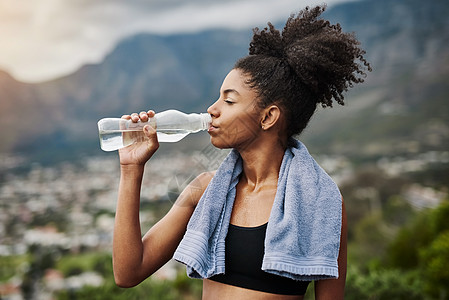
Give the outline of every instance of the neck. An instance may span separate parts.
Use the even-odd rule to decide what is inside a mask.
[[[255,191],[272,187],[276,188],[278,179],[279,172],[286,147],[286,144],[279,141],[267,141],[266,139],[260,144],[251,146],[244,150],[238,150],[243,160],[243,171],[241,181],[245,182],[249,188]]]

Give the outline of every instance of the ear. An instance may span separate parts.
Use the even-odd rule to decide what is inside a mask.
[[[271,105],[263,110],[262,115],[261,122],[261,126],[263,130],[267,130],[275,125],[279,120],[281,116],[281,112],[280,108],[276,105]]]

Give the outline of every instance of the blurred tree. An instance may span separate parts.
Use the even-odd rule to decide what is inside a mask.
[[[413,223],[401,229],[392,243],[391,243],[387,252],[386,262],[389,267],[398,268],[405,270],[408,270],[417,268],[419,260],[418,249],[421,249],[430,243],[432,239],[432,231],[428,223],[428,214],[423,213],[413,220]]]
[[[112,278],[108,278],[103,286],[98,287],[86,286],[78,290],[69,290],[61,291],[57,296],[57,300],[85,299],[108,300],[119,300],[123,299],[136,300],[144,299],[167,300],[175,300],[182,299],[187,300],[192,299],[200,299],[202,291],[202,280],[193,280],[187,277],[184,270],[180,270],[174,280],[162,280],[151,277],[147,279],[138,285],[132,288],[120,288],[116,286]]]
[[[424,251],[440,234],[449,230],[449,201],[444,201],[439,207],[423,212],[416,217],[412,219],[411,223],[401,229],[396,237],[389,247],[387,258],[387,263],[392,267],[397,267],[403,269],[410,269],[417,268],[420,264],[419,251]]]
[[[358,223],[354,230],[354,237],[350,244],[350,262],[356,261],[359,265],[362,261],[365,267],[367,267],[369,262],[373,260],[380,260],[385,254],[386,248],[387,250],[388,241],[390,241],[388,229],[383,222],[381,213],[379,213],[368,215]]]
[[[47,247],[36,244],[32,244],[28,249],[29,254],[30,258],[29,265],[27,270],[23,276],[22,280],[21,289],[24,299],[35,299],[35,294],[36,288],[42,279],[45,270],[52,268],[55,264],[55,258],[57,254],[58,249],[51,247]]]
[[[404,198],[399,195],[394,195],[389,197],[387,202],[383,210],[383,217],[386,223],[397,228],[405,225],[409,220],[415,216],[416,212],[408,202]]]
[[[106,254],[98,257],[93,266],[93,270],[97,272],[103,276],[104,277],[111,277],[113,273],[112,262],[112,257],[110,254]]]
[[[422,272],[423,276],[426,280],[426,292],[437,299],[448,299],[449,295],[449,285],[448,287],[449,279],[449,230],[447,230],[438,235],[436,239],[432,242],[430,246],[421,250],[420,253],[420,259]]]
[[[423,285],[417,272],[406,272],[396,269],[386,269],[370,270],[364,274],[356,267],[352,266],[348,270],[345,297],[346,300],[358,300],[362,299],[371,300],[379,300],[383,299],[388,300],[392,299],[399,300],[418,300],[426,299],[423,293]]]
[[[389,267],[398,268],[404,271],[417,271],[421,274],[425,289],[426,294],[435,299],[448,299],[449,295],[449,265],[449,201],[444,201],[439,207],[427,211],[413,220],[411,224],[403,228],[391,245],[387,255],[387,263]]]

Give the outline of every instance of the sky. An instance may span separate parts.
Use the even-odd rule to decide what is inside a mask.
[[[76,71],[81,66],[88,63],[99,63],[117,44],[122,39],[135,34],[144,32],[160,34],[186,33],[215,28],[232,29],[249,29],[256,26],[264,27],[268,21],[275,22],[287,19],[289,15],[305,7],[323,3],[323,1],[305,0],[137,0],[0,0],[0,70],[6,71],[18,80],[25,82],[40,82],[54,79]],[[350,0],[326,0],[328,7]]]

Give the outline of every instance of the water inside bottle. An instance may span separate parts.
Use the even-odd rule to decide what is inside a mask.
[[[157,132],[158,140],[160,142],[177,142],[179,141],[189,134],[190,132],[186,130],[161,130]]]
[[[132,131],[114,130],[99,130],[100,143],[101,149],[105,151],[113,151],[127,146],[137,141],[144,141],[145,137],[144,133],[140,130],[136,131]]]
[[[140,142],[145,141],[146,137],[142,130],[103,130],[99,131],[100,143],[101,149],[105,151],[113,151],[127,146],[132,144],[136,142]],[[177,142],[184,138],[190,132],[186,130],[163,130],[157,132],[158,140],[160,142]]]

